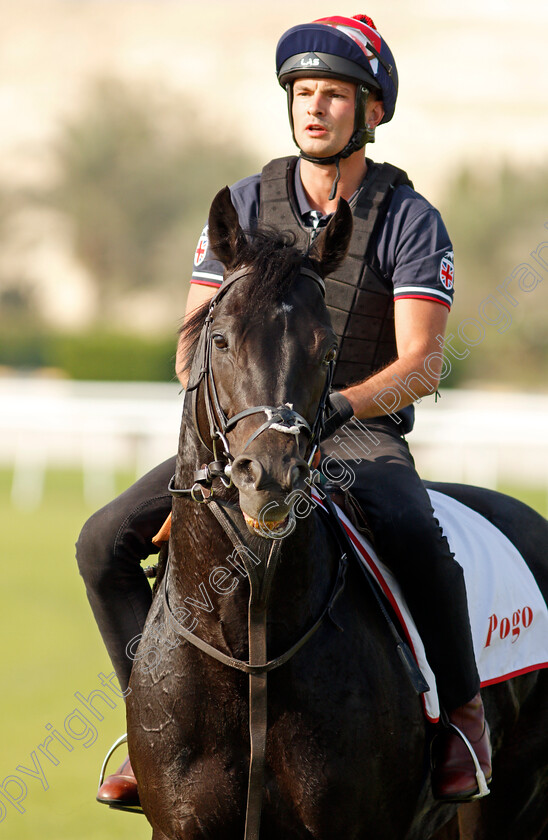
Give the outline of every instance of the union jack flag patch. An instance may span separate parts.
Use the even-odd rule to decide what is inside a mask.
[[[208,226],[206,226],[202,232],[197,245],[195,253],[194,262],[194,267],[199,267],[205,258],[208,247],[209,242],[208,237]]]
[[[453,288],[454,282],[454,274],[453,251],[449,251],[443,257],[440,264],[440,280],[445,289],[449,291]]]

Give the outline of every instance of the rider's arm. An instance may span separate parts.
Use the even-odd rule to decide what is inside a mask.
[[[216,292],[218,288],[217,286],[202,285],[197,283],[192,283],[189,288],[183,324],[191,313],[201,306],[207,301],[211,299]],[[183,372],[186,349],[183,339],[183,334],[181,333],[178,343],[176,357],[176,374],[183,387],[186,387],[186,383],[188,379],[188,371]]]
[[[406,186],[398,188],[391,203],[384,228],[378,242],[377,258],[381,272],[387,280],[391,280],[394,291],[394,323],[396,346],[398,356],[396,360],[364,381],[342,392],[351,403],[358,418],[369,418],[396,411],[435,391],[438,384],[442,367],[442,343],[453,295],[453,247],[440,214],[421,196]]]
[[[447,307],[436,302],[422,299],[404,298],[395,300],[395,330],[398,358],[392,363],[363,382],[341,391],[350,402],[358,419],[382,415],[382,402],[374,400],[384,393],[390,393],[390,404],[394,410],[400,409],[420,398],[434,392],[438,386],[442,363],[442,348],[437,337],[444,335],[449,311]]]

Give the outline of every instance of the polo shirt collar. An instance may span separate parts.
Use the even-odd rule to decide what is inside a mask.
[[[300,157],[296,164],[294,177],[295,195],[300,215],[304,223],[315,228],[319,226],[325,226],[332,214],[323,216],[320,211],[314,210],[310,205],[307,199],[301,179],[300,173],[301,163]],[[351,198],[349,203],[351,203],[358,191],[356,191]]]

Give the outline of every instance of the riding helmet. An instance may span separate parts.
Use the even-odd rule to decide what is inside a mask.
[[[388,122],[394,114],[398,88],[398,77],[394,58],[391,51],[376,29],[372,19],[362,14],[351,18],[336,16],[327,17],[293,27],[284,33],[278,43],[276,53],[276,68],[279,84],[287,90],[290,123],[293,132],[292,107],[292,83],[298,77],[335,78],[357,83],[354,132],[347,146],[335,157],[312,160],[321,163],[334,163],[338,159],[347,157],[375,138],[368,133],[365,121],[365,108],[368,94],[372,89],[380,91],[385,112],[381,122]]]

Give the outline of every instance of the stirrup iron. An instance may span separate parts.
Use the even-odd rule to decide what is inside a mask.
[[[461,729],[451,722],[447,725],[454,730],[465,744],[472,758],[474,765],[476,774],[476,778],[478,786],[478,793],[470,797],[470,801],[477,800],[489,795],[490,791],[485,776],[473,747],[471,743]]]
[[[127,733],[125,733],[118,738],[110,748],[104,760],[101,768],[98,789],[101,787],[105,779],[106,769],[109,761],[111,757],[118,747],[127,742]]]

